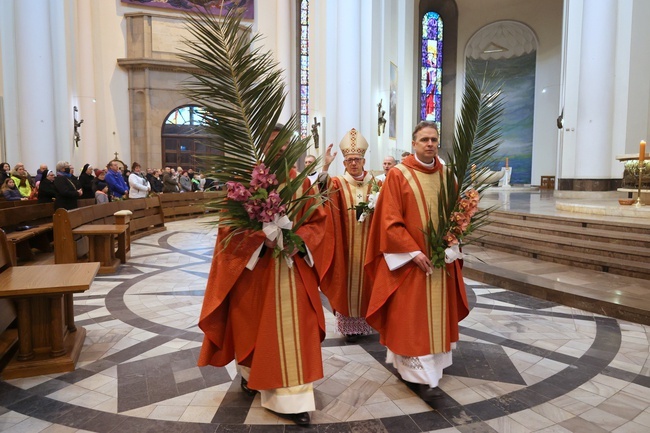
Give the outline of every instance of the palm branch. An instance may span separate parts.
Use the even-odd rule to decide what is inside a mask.
[[[479,84],[471,75],[467,74],[460,113],[457,119],[452,151],[447,166],[447,180],[441,188],[438,203],[438,225],[434,224],[430,217],[425,230],[430,256],[436,268],[444,266],[444,250],[446,246],[443,238],[448,232],[452,224],[451,215],[459,210],[459,200],[468,189],[474,188],[480,195],[488,185],[476,180],[487,168],[480,168],[477,173],[472,173],[472,166],[485,167],[492,160],[501,142],[501,131],[498,123],[503,110],[503,104],[500,91],[497,87],[488,85],[485,79]],[[476,229],[488,222],[487,217],[493,208],[479,210],[472,218],[469,228],[459,237],[459,241]]]
[[[274,174],[282,187],[279,192],[283,203],[287,205],[287,213],[294,222],[294,232],[306,218],[295,221],[294,217],[301,211],[307,201],[311,200],[310,208],[305,211],[309,216],[321,202],[320,195],[306,194],[297,199],[293,198],[307,176],[307,170],[292,179],[289,173],[296,162],[306,151],[309,145],[309,139],[301,139],[296,132],[298,125],[296,114],[279,130],[274,142],[267,146],[284,106],[286,95],[280,69],[270,53],[254,47],[261,35],[251,35],[250,27],[243,27],[241,21],[242,14],[233,9],[222,19],[204,12],[187,16],[187,27],[190,35],[179,57],[195,67],[191,80],[185,83],[184,90],[187,96],[202,108],[205,130],[210,138],[205,144],[216,151],[218,156],[200,158],[206,167],[214,167],[208,175],[221,183],[236,181],[248,187],[252,179],[253,166],[261,162]],[[219,224],[231,226],[237,230],[261,228],[261,223],[253,224],[240,203],[221,197],[209,205],[223,212]]]

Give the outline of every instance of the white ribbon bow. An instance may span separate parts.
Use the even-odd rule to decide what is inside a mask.
[[[263,223],[263,231],[268,239],[271,241],[277,240],[277,245],[281,251],[283,248],[283,242],[282,229],[291,229],[293,225],[292,221],[285,215],[280,217],[279,214],[275,214],[273,221]]]
[[[374,209],[375,207],[375,205],[379,195],[379,192],[373,192],[368,195],[368,208],[370,209]]]
[[[449,264],[453,262],[458,259],[462,259],[466,256],[461,251],[460,253],[459,245],[457,244],[452,246],[445,249],[445,263]]]

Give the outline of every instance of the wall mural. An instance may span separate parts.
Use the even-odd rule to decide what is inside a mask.
[[[500,171],[505,165],[505,157],[509,158],[509,166],[513,168],[510,184],[531,184],[533,135],[534,101],[536,58],[536,50],[529,53],[509,58],[491,59],[477,59],[467,58],[467,70],[471,71],[477,81],[481,82],[484,74],[488,77],[495,77],[502,85],[503,96],[505,107],[501,123],[503,134],[503,142],[496,155],[496,160],[490,165],[490,169]]]
[[[197,12],[207,10],[207,12],[216,15],[225,15],[233,8],[243,12],[243,19],[252,20],[254,17],[254,0],[121,0],[124,4],[153,7],[158,8],[169,9],[188,12]]]

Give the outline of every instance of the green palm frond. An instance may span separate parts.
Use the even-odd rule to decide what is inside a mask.
[[[283,109],[286,93],[281,71],[269,52],[263,52],[258,48],[260,36],[251,34],[250,27],[243,27],[241,20],[242,14],[232,10],[223,19],[204,12],[187,16],[187,26],[191,37],[186,40],[180,57],[196,69],[184,89],[187,96],[201,106],[207,134],[210,138],[206,144],[219,155],[200,158],[204,166],[215,168],[207,175],[222,183],[236,181],[247,187],[251,184],[253,166],[261,162],[274,174],[282,187],[279,191],[282,202],[287,204],[287,213],[291,218],[299,212],[308,200],[312,200],[312,207],[321,204],[322,198],[306,194],[296,200],[292,198],[302,186],[307,175],[307,171],[292,179],[290,175],[293,166],[308,149],[309,138],[301,139],[297,133],[298,123],[296,114],[277,132],[277,136],[271,144],[267,145]],[[241,222],[249,217],[239,204],[223,197],[212,203],[212,207],[225,212],[220,224],[241,228]],[[310,214],[314,209],[308,209],[306,213]],[[294,227],[299,227],[301,220]]]
[[[453,212],[458,211],[459,200],[464,192],[470,188],[476,189],[480,194],[488,185],[480,182],[480,175],[484,173],[489,162],[493,160],[501,141],[501,130],[499,126],[499,120],[504,108],[500,90],[495,86],[488,86],[486,79],[479,83],[471,75],[467,74],[460,113],[457,119],[452,152],[447,165],[447,180],[441,189],[438,204],[438,215],[439,219],[437,227],[430,219],[425,230],[430,256],[437,267],[444,266],[444,243],[443,238],[447,233],[451,225],[450,218]],[[465,236],[488,222],[487,217],[492,209],[480,209],[474,216]],[[473,173],[472,166],[478,167]]]
[[[201,158],[205,166],[214,168],[214,172],[208,174],[222,183],[232,180],[250,183],[253,164],[263,161],[282,183],[289,179],[289,171],[298,159],[308,148],[309,140],[300,138],[295,132],[297,128],[297,119],[294,115],[279,133],[273,145],[266,149],[266,144],[281,114],[285,101],[286,93],[281,71],[270,53],[255,47],[261,35],[251,35],[250,27],[244,27],[241,22],[241,14],[232,9],[224,19],[207,13],[187,15],[187,27],[191,37],[185,40],[185,46],[180,57],[198,70],[190,75],[194,78],[186,83],[184,89],[187,96],[204,109],[205,130],[211,138],[205,144],[218,152],[219,156]],[[286,195],[294,188],[286,187]],[[286,143],[287,147],[283,154],[281,149]]]

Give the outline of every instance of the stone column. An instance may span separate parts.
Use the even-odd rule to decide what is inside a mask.
[[[286,122],[297,110],[297,95],[296,91],[297,85],[296,73],[297,69],[297,58],[295,46],[296,43],[297,27],[296,15],[292,0],[277,0],[277,9],[276,22],[277,28],[275,53],[280,67],[283,71],[283,76],[286,87],[287,95],[282,113],[280,119],[281,122]]]
[[[561,142],[561,153],[559,189],[571,190],[604,191],[614,189],[616,181],[611,171],[611,162],[614,157],[612,150],[615,90],[615,71],[617,55],[617,30],[616,26],[617,4],[616,0],[604,0],[596,2],[581,0],[568,1],[565,13],[565,57],[563,86],[565,114]]]
[[[14,16],[16,75],[16,107],[18,114],[18,143],[9,143],[10,147],[17,146],[19,153],[8,156],[15,157],[25,164],[26,168],[33,176],[41,163],[46,163],[53,169],[57,158],[57,134],[55,120],[55,96],[54,89],[53,56],[57,55],[57,47],[53,46],[50,21],[50,9],[56,5],[47,0],[21,0],[14,2]],[[13,165],[19,160],[9,162]]]
[[[335,175],[343,173],[342,156],[338,148],[338,144],[344,134],[352,128],[360,129],[360,104],[361,92],[360,85],[361,55],[360,28],[361,6],[360,2],[354,1],[339,0],[327,2],[326,55],[326,85],[326,116],[327,120],[325,133],[328,143],[323,143],[324,148],[332,142],[335,146],[333,150],[339,152],[330,169],[330,174]]]
[[[76,21],[77,33],[77,88],[75,102],[79,110],[78,118],[85,120],[79,131],[81,138],[78,148],[74,149],[76,166],[79,173],[84,163],[89,163],[96,168],[103,167],[106,161],[98,161],[97,122],[96,114],[93,47],[91,0],[78,0]]]
[[[576,178],[601,179],[610,177],[609,171],[611,155],[610,149],[611,143],[614,94],[614,77],[616,30],[613,25],[608,25],[616,15],[616,0],[602,0],[597,2],[589,1],[584,2],[580,63],[578,111],[576,130]]]

